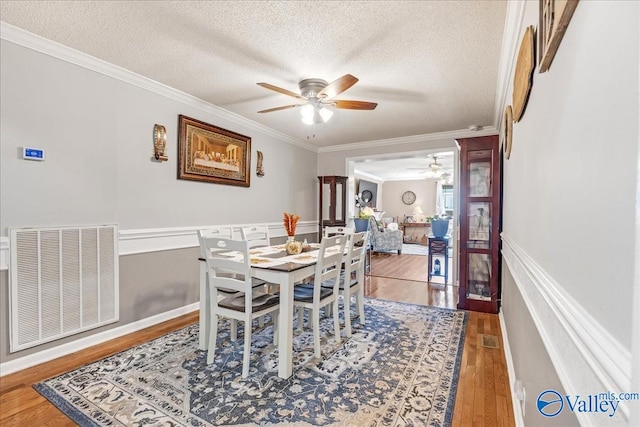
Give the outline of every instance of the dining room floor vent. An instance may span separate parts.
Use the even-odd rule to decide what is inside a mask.
[[[118,229],[117,225],[10,229],[10,341],[10,353],[119,321]]]

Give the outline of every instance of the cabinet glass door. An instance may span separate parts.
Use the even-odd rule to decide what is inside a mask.
[[[467,204],[467,224],[468,230],[467,249],[490,249],[491,245],[491,203],[487,202],[472,202]]]
[[[334,200],[336,205],[335,206],[335,222],[343,222],[346,220],[345,215],[345,207],[342,202],[345,198],[344,195],[346,190],[343,182],[336,181],[335,186],[335,196]]]
[[[468,299],[491,301],[491,255],[478,253],[469,253],[468,258],[467,283],[466,288],[467,290],[466,295]]]

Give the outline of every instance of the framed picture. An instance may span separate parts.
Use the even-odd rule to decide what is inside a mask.
[[[558,49],[562,39],[577,6],[579,0],[539,0],[539,28],[538,32],[539,40],[539,73],[547,72]]]
[[[192,180],[248,187],[250,186],[250,172],[251,138],[206,123],[180,114],[179,119],[178,152],[178,179]]]

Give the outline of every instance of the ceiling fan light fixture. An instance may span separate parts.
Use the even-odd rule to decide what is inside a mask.
[[[333,115],[334,113],[330,109],[326,108],[322,107],[324,108],[320,108],[319,113],[322,119],[325,123],[329,121]]]
[[[303,118],[307,117],[312,119],[314,114],[315,110],[314,106],[310,104],[307,104],[301,107],[301,115]]]
[[[325,123],[332,117],[333,113],[330,109],[322,107],[318,107],[311,104],[306,104],[301,109],[301,119],[304,124],[309,125]]]

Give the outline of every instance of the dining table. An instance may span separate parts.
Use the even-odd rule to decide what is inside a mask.
[[[284,244],[249,249],[249,253],[252,277],[270,283],[279,285],[280,303],[280,316],[278,324],[278,376],[282,378],[289,378],[292,374],[293,345],[294,291],[295,284],[313,275],[318,259],[320,245],[312,243],[307,250],[299,254],[287,255]],[[207,279],[206,263],[200,258],[200,305],[199,328],[199,347],[202,351],[207,349],[210,323],[209,302],[211,297]],[[241,253],[228,253],[227,256],[237,256],[242,257]],[[326,251],[327,256],[333,252],[330,246]]]

